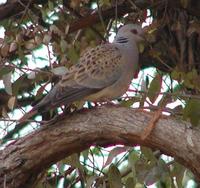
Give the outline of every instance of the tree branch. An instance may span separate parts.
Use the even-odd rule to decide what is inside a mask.
[[[25,6],[29,4],[30,0],[21,0],[21,4],[19,1],[20,0],[9,0],[4,4],[0,5],[0,12],[1,12],[0,16],[0,20],[8,19],[10,17],[15,16],[19,16],[24,10],[24,6],[21,5],[24,4]],[[31,5],[36,4],[44,4],[48,2],[47,0],[31,0],[30,7],[34,7]]]
[[[200,139],[200,129],[194,129],[188,128],[190,124],[170,117],[162,117],[157,123],[157,125],[148,138],[143,141],[140,137],[142,132],[152,117],[152,113],[137,111],[129,108],[119,107],[103,107],[90,110],[83,110],[67,116],[51,125],[45,125],[40,129],[26,136],[7,146],[4,150],[0,152],[0,187],[3,187],[3,182],[6,182],[6,188],[32,187],[37,178],[37,175],[43,171],[46,168],[58,161],[74,153],[82,151],[92,145],[108,146],[117,144],[132,145],[138,144],[161,150],[165,154],[172,156],[193,172],[198,180],[200,180]]]
[[[25,5],[23,6],[21,5],[18,0],[9,0],[4,4],[0,5],[0,13],[1,11],[0,17],[0,21],[8,18],[14,16],[18,15],[19,16],[24,10],[24,6],[25,6],[30,3],[29,2],[30,0],[21,0],[21,4],[22,3]],[[151,1],[143,0],[137,0],[133,2],[135,3],[135,5],[142,9],[144,9],[152,7],[159,5],[160,6],[167,6],[180,8],[181,7],[183,8],[180,1],[178,0],[171,1],[171,0],[166,1],[166,0],[159,1],[155,1],[153,4]],[[199,2],[195,0],[191,0],[190,2],[189,0],[188,6],[184,8],[188,11],[188,13],[194,16],[200,17],[200,4]],[[48,1],[46,0],[31,0],[30,6],[29,8],[32,9],[34,4],[43,4],[41,5],[48,3]],[[128,13],[128,10],[130,10],[130,5],[129,4],[123,11],[127,13]],[[90,26],[94,24],[96,22],[90,22],[91,20],[87,18],[89,20],[90,24]],[[91,15],[91,19],[94,21],[95,21],[95,17],[93,20],[92,17],[94,15]],[[68,5],[68,1],[64,1],[64,5],[66,2]],[[112,16],[116,13],[115,12],[114,10]],[[107,15],[108,17],[111,14]],[[102,15],[105,16],[107,16],[106,15]],[[119,9],[120,11],[120,6]]]

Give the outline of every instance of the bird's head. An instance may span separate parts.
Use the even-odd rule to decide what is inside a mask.
[[[116,37],[116,41],[119,41],[120,43],[120,39],[123,43],[123,38],[126,38],[130,40],[135,40],[133,41],[138,42],[144,40],[144,32],[141,26],[136,24],[127,24],[123,26],[118,30]]]

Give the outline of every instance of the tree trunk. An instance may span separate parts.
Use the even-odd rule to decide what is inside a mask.
[[[34,183],[37,179],[40,173],[54,163],[74,153],[79,152],[93,145],[107,146],[111,145],[120,144],[128,145],[129,146],[137,144],[144,145],[152,148],[161,150],[165,154],[172,156],[192,171],[198,180],[200,180],[200,129],[196,128],[189,128],[190,123],[164,116],[159,119],[155,128],[149,136],[143,141],[140,137],[144,129],[152,118],[152,113],[137,111],[133,109],[121,107],[112,107],[107,107],[95,108],[91,110],[83,110],[64,117],[53,124],[44,126],[38,130],[8,145],[0,154],[0,187],[12,188],[33,187]]]

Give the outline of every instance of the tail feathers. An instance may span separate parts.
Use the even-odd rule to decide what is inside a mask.
[[[34,108],[27,113],[21,118],[19,119],[19,123],[21,123],[25,122],[31,118],[38,113],[38,109],[34,109]]]

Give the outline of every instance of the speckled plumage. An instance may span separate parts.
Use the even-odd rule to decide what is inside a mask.
[[[76,83],[86,87],[93,88],[100,88],[105,87],[108,85],[112,84],[113,81],[115,81],[120,73],[121,69],[123,68],[121,62],[122,57],[118,48],[117,47],[110,44],[103,44],[96,47],[86,51],[80,58],[79,63],[78,63],[74,66],[72,66],[67,74],[63,76],[62,80],[60,81],[60,85],[62,86],[71,85],[71,81],[75,79]]]
[[[141,27],[137,25],[130,24],[122,27],[119,31],[113,43],[109,43],[100,45],[94,48],[87,50],[80,58],[79,62],[70,68],[68,73],[64,75],[55,87],[50,91],[48,95],[43,98],[36,106],[34,106],[30,114],[37,113],[39,109],[42,111],[57,107],[63,104],[68,105],[75,101],[80,100],[101,101],[105,101],[113,99],[119,97],[125,93],[133,77],[138,65],[138,51],[136,43],[141,40],[142,31]]]

